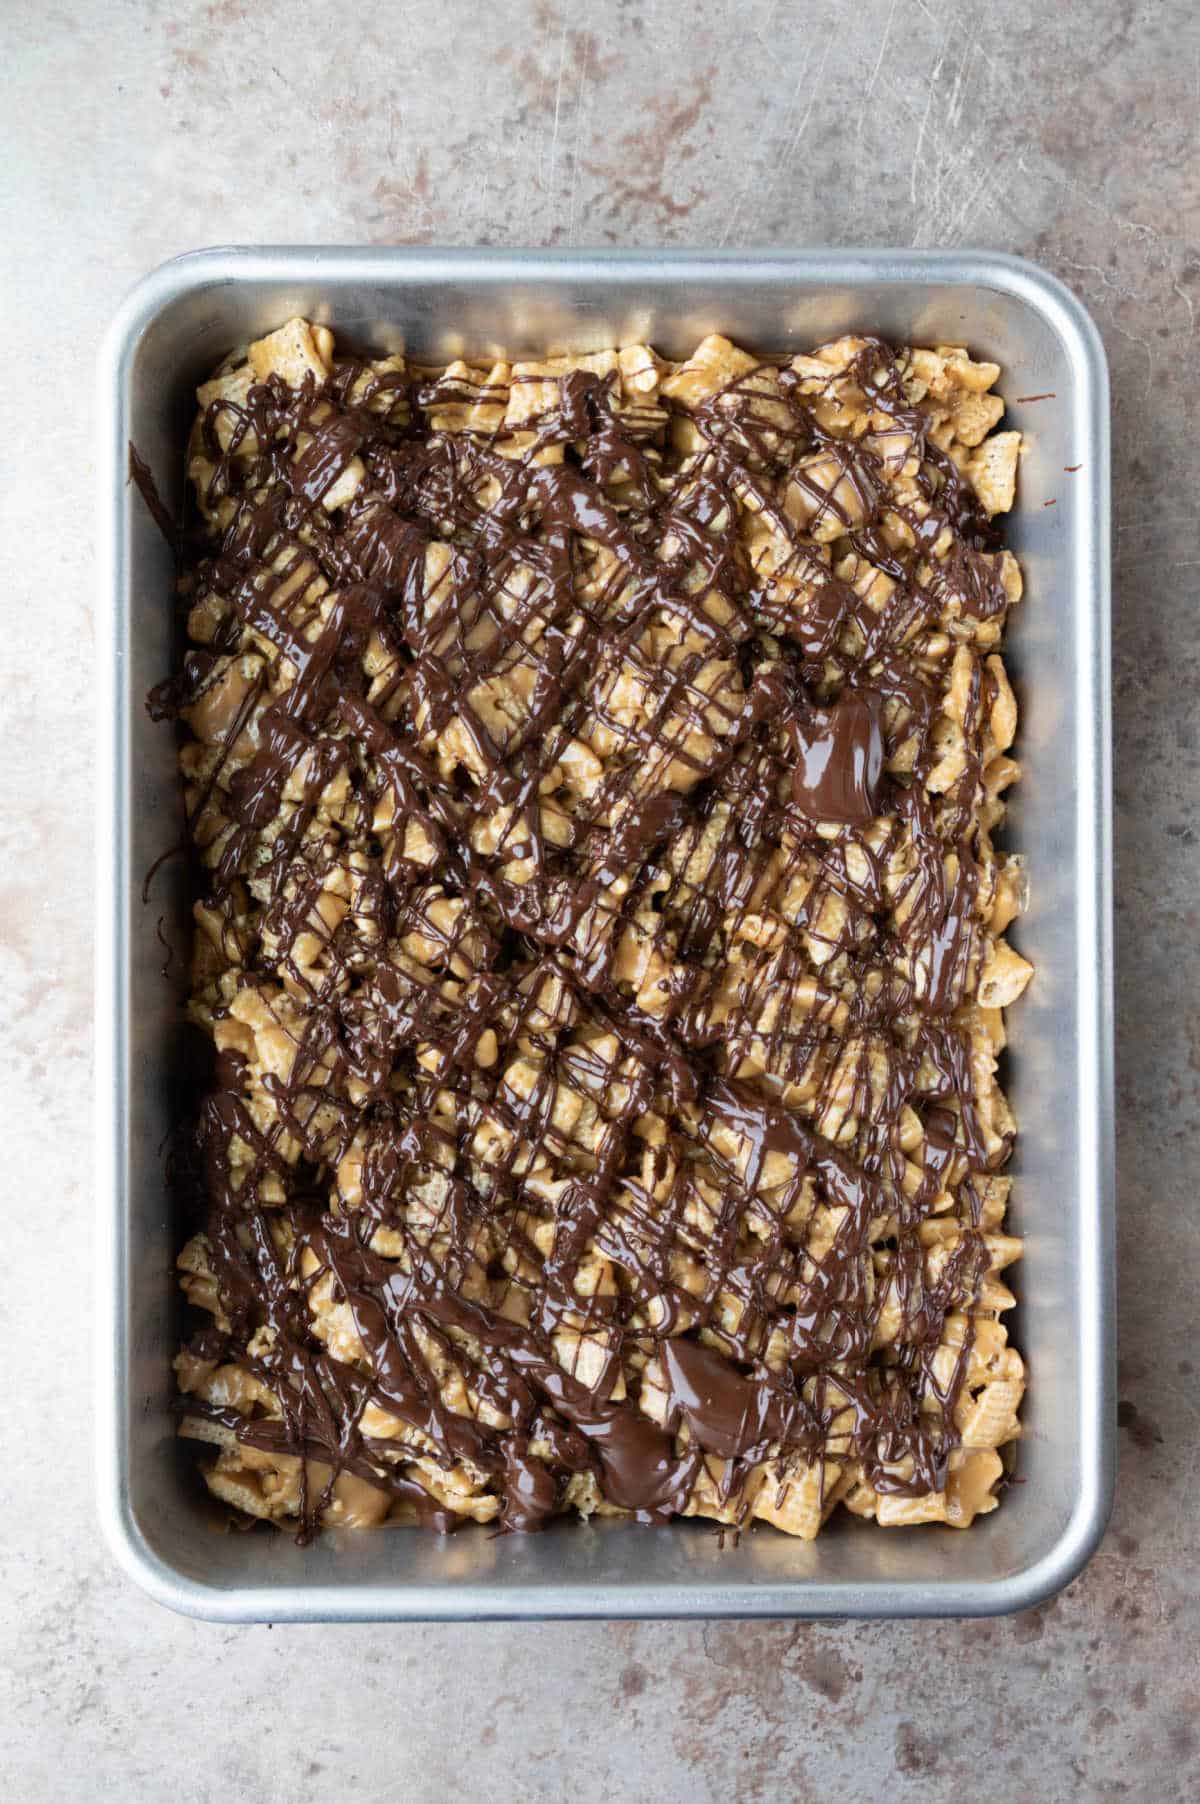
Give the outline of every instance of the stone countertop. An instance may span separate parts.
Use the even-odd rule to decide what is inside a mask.
[[[1200,1789],[1197,1316],[1200,930],[1197,914],[1200,459],[1192,382],[1200,382],[1200,22],[1190,0],[1004,0],[980,9],[959,1],[605,0],[382,5],[343,13],[302,0],[77,0],[73,7],[3,9],[7,332],[6,475],[0,489],[5,608],[0,903],[10,1171],[19,1177],[9,1249],[0,1350],[8,1390],[0,1576],[0,1765],[28,1804],[68,1797],[275,1804],[300,1798],[602,1800],[623,1789],[655,1804],[808,1800],[842,1788],[923,1800],[1193,1799]],[[227,1629],[172,1618],[117,1575],[95,1529],[87,1418],[92,710],[92,390],[96,338],[126,287],[160,259],[201,244],[240,241],[989,245],[1031,255],[1071,283],[1095,313],[1111,357],[1115,405],[1121,1472],[1113,1527],[1090,1567],[1059,1599],[1015,1619],[983,1623]]]

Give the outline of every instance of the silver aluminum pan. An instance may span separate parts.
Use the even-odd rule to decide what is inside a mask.
[[[1068,1582],[1096,1547],[1110,1508],[1113,1460],[1113,1130],[1109,715],[1109,445],[1106,359],[1092,321],[1068,290],[1035,266],[989,252],[524,252],[426,249],[236,248],[199,252],[155,270],[129,296],[109,333],[101,362],[97,1016],[98,1473],[102,1524],[119,1562],[159,1601],[197,1616],[235,1621],[616,1617],[985,1615],[1032,1605]],[[448,1541],[405,1531],[333,1536],[302,1552],[286,1537],[218,1535],[166,1409],[178,1317],[170,1264],[180,1235],[159,1152],[172,1111],[179,1065],[179,1002],[161,976],[156,917],[181,944],[188,912],[180,881],[168,865],[148,909],[139,899],[144,873],[178,828],[172,735],[148,722],[142,697],[171,664],[168,553],[125,475],[131,438],[177,502],[193,385],[228,350],[297,312],[332,323],[354,343],[437,359],[492,350],[589,349],[638,338],[678,355],[713,328],[761,349],[795,349],[855,327],[914,342],[962,341],[1003,365],[1011,419],[1030,439],[1008,537],[1023,561],[1028,593],[1011,629],[1011,661],[1021,689],[1024,780],[1015,795],[1011,839],[1028,857],[1034,892],[1018,938],[1038,977],[1013,1017],[1008,1083],[1021,1128],[1012,1221],[1027,1240],[1015,1331],[1031,1367],[1019,1477],[998,1511],[964,1534],[943,1527],[894,1532],[841,1520],[810,1545],[760,1530],[722,1549],[712,1529],[691,1522],[650,1532],[618,1522],[501,1539],[471,1529]]]

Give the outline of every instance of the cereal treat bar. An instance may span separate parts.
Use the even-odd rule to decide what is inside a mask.
[[[201,1325],[176,1358],[181,1433],[203,1443],[207,1487],[237,1512],[296,1531],[389,1521],[534,1530],[556,1515],[695,1516],[812,1537],[838,1505],[880,1524],[968,1523],[996,1506],[1024,1385],[1003,1324],[1019,1242],[1004,1231],[1013,1120],[995,1077],[1007,1006],[1031,974],[1004,934],[1023,902],[1021,863],[992,845],[1012,779],[1016,708],[999,647],[1022,577],[990,523],[1013,502],[1020,436],[999,430],[998,368],[953,345],[897,349],[863,336],[768,360],[711,335],[680,365],[645,347],[432,369],[338,354],[331,331],[295,318],[231,359],[201,389],[187,465],[199,512],[181,584],[189,650],[151,705],[186,724],[180,757],[197,882],[190,1011],[214,1052],[179,1163],[200,1211],[178,1266]]]

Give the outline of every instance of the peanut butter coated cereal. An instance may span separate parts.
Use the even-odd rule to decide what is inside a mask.
[[[202,1323],[176,1358],[181,1432],[204,1448],[207,1487],[235,1511],[297,1532],[395,1521],[535,1530],[556,1514],[702,1517],[813,1537],[838,1505],[885,1526],[935,1521],[963,1527],[995,1507],[1025,1379],[1003,1324],[1019,1242],[1004,1231],[1014,1122],[995,1075],[1009,1006],[1032,974],[1005,936],[1024,900],[1021,862],[993,846],[1013,779],[1016,706],[1000,651],[1022,576],[990,522],[1012,505],[1020,439],[999,426],[998,368],[953,345],[895,349],[865,336],[766,361],[714,335],[675,365],[647,346],[431,369],[340,354],[329,329],[296,318],[232,358],[202,388],[187,461],[199,519],[181,581],[189,650],[150,705],[186,725],[180,757],[197,882],[190,1013],[214,1051],[180,1161],[203,1223],[178,1256],[182,1288]]]

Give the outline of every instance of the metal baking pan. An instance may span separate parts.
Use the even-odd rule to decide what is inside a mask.
[[[924,252],[615,253],[231,248],[188,255],[148,275],[122,306],[101,360],[98,883],[98,1421],[100,1510],[119,1562],[159,1601],[197,1616],[234,1621],[623,1617],[949,1616],[999,1613],[1034,1604],[1067,1583],[1095,1549],[1110,1510],[1113,1458],[1113,1116],[1110,888],[1109,457],[1107,373],[1098,333],[1076,298],[1039,268],[1001,255]],[[1016,508],[1005,528],[1027,577],[1009,642],[1023,706],[1011,839],[1029,860],[1033,899],[1016,937],[1038,976],[1014,1014],[1007,1081],[1020,1126],[1012,1222],[1027,1241],[1013,1331],[1031,1369],[1017,1473],[1000,1509],[965,1533],[941,1526],[887,1531],[843,1516],[810,1545],[760,1529],[722,1547],[711,1526],[562,1525],[540,1536],[498,1538],[471,1528],[448,1540],[407,1531],[330,1535],[303,1551],[287,1536],[220,1534],[167,1410],[179,1316],[171,1264],[181,1236],[160,1152],[178,1095],[179,994],[164,977],[156,925],[183,950],[188,910],[178,863],[161,871],[149,907],[140,900],[144,874],[179,831],[173,736],[149,721],[142,698],[172,663],[168,551],[126,474],[131,439],[177,506],[194,386],[228,350],[298,313],[329,323],[359,348],[402,349],[429,361],[493,351],[586,350],[641,339],[679,356],[711,329],[763,350],[795,350],[855,327],[918,343],[960,341],[1001,364],[1010,420],[1029,435]]]

